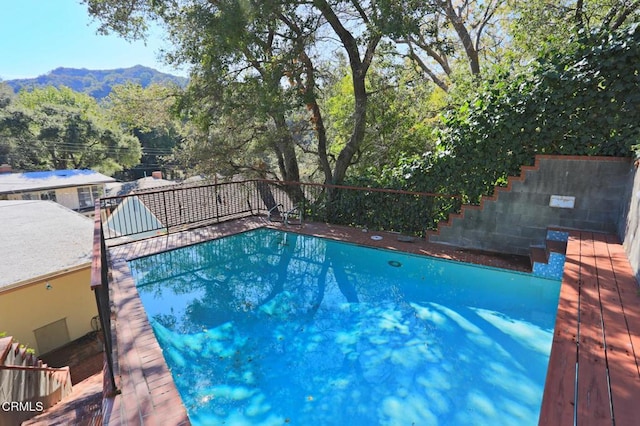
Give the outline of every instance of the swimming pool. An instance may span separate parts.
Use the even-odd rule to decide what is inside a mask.
[[[537,425],[553,332],[561,281],[538,278],[531,275],[406,254],[267,229],[260,229],[131,261],[130,265],[141,299],[193,424],[364,424],[492,424]]]

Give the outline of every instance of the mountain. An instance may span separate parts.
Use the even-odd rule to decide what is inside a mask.
[[[182,87],[186,86],[188,79],[157,71],[157,70],[139,65],[133,67],[108,70],[92,70],[60,67],[44,75],[29,79],[17,79],[3,81],[17,93],[20,89],[28,89],[36,87],[55,86],[55,87],[66,86],[77,92],[87,93],[97,99],[102,99],[110,93],[113,86],[123,84],[128,82],[137,83],[144,87],[153,83],[162,85],[175,84]]]

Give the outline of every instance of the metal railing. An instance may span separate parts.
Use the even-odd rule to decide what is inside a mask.
[[[378,231],[391,231],[415,236],[424,237],[427,231],[436,229],[438,222],[446,219],[451,212],[459,211],[461,204],[461,197],[457,195],[440,194],[380,188],[370,188],[339,185],[270,181],[259,181],[270,185],[273,189],[275,202],[283,205],[284,212],[297,210],[305,220],[357,227]]]
[[[53,367],[49,367],[16,365],[0,365],[0,370],[23,371],[31,371],[54,372],[67,372],[69,369],[69,367],[63,367],[57,368]]]
[[[268,180],[246,180],[248,181],[209,184],[194,186],[176,186],[163,189],[101,199],[100,217],[102,221],[104,236],[111,244],[145,238],[242,217],[258,215],[282,216],[287,212],[295,211],[306,220],[353,226],[382,231],[394,231],[422,237],[427,229],[432,229],[451,212],[460,208],[460,196],[396,190]]]
[[[101,206],[100,213],[104,228],[105,240],[121,239],[125,242],[131,240],[123,237],[145,238],[172,232],[177,230],[204,225],[257,214],[259,205],[254,181],[243,181],[193,186],[175,186],[153,191],[148,191],[120,196],[106,197],[100,200]]]
[[[103,392],[107,396],[111,396],[119,393],[115,380],[114,365],[113,358],[114,350],[112,338],[111,319],[111,307],[109,290],[108,267],[107,252],[103,230],[103,226],[101,218],[101,205],[100,201],[96,201],[93,241],[93,256],[91,268],[91,288],[94,292],[99,316],[100,324],[103,331],[103,336],[106,372],[104,370],[106,387]]]

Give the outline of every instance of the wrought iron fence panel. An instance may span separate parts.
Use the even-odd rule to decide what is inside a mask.
[[[238,182],[231,182],[167,188],[123,196],[102,198],[101,216],[105,227],[105,239],[121,238],[125,241],[132,239],[145,238],[197,226],[258,214],[281,218],[294,212],[307,220],[365,228],[373,230],[398,232],[423,237],[427,229],[435,229],[438,222],[460,208],[460,198],[455,196],[373,188],[368,188],[266,180],[251,180]]]

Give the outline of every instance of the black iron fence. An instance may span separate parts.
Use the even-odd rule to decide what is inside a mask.
[[[380,231],[394,231],[416,236],[424,236],[426,230],[432,229],[451,212],[460,209],[460,196],[404,191],[398,190],[265,180],[247,180],[249,181],[171,187],[158,190],[101,199],[100,216],[103,224],[105,240],[119,239],[123,242],[173,232],[180,230],[247,216],[268,215],[281,218],[289,213],[307,220],[360,227]]]
[[[274,181],[265,181],[271,186],[278,189],[273,191],[277,202],[282,204],[287,209],[297,208],[307,220],[363,228],[378,231],[392,231],[423,238],[428,230],[436,229],[438,222],[446,219],[450,213],[459,211],[461,204],[461,197],[455,195],[439,194],[388,189],[305,183],[285,183]]]
[[[177,186],[154,191],[141,192],[122,196],[101,198],[101,218],[104,225],[104,235],[107,240],[126,237],[144,238],[182,229],[256,214],[255,185],[250,181],[191,186]]]
[[[101,205],[99,201],[96,201],[93,241],[93,255],[91,271],[91,288],[94,292],[102,331],[105,357],[104,370],[103,368],[105,386],[103,392],[105,396],[110,396],[119,393],[115,380],[114,365],[113,359],[114,351],[112,338],[111,319],[111,307],[109,291],[108,268],[107,252],[100,213]]]

